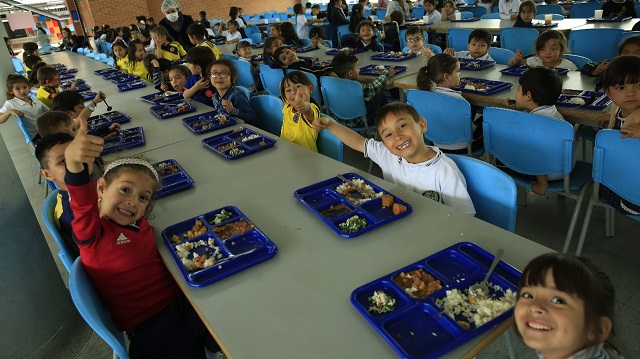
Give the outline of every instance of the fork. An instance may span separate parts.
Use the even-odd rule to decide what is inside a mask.
[[[370,198],[374,196],[375,196],[375,192],[371,189],[364,189],[362,188],[351,180],[347,179],[347,178],[340,174],[338,174],[337,177],[342,180],[352,185],[359,193],[363,198]]]

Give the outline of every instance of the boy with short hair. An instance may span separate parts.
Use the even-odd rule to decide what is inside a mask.
[[[362,153],[380,166],[385,180],[408,188],[429,198],[471,215],[475,215],[475,209],[466,188],[466,181],[454,162],[436,147],[425,145],[423,138],[427,125],[425,118],[421,117],[414,108],[404,103],[396,102],[383,106],[378,113],[375,122],[378,133],[382,140],[366,139],[357,133],[328,118],[319,117],[314,122],[314,128],[328,130],[348,146]]]
[[[38,132],[43,138],[54,133],[66,133],[75,138],[76,129],[74,121],[71,118],[69,114],[63,111],[49,111],[38,117],[36,125]]]
[[[444,50],[444,52],[457,58],[462,59],[470,59],[488,61],[494,61],[489,54],[489,50],[491,46],[492,35],[486,29],[476,29],[471,32],[468,38],[468,51],[461,51],[455,52],[454,48],[448,48]]]
[[[23,61],[24,66],[27,77],[31,75],[32,70],[36,64],[43,62],[43,61],[39,56],[35,55],[30,55],[26,57],[25,57]]]
[[[310,39],[313,46],[325,51],[331,50],[331,47],[325,41],[325,33],[323,28],[319,26],[315,26],[310,29],[309,34]]]
[[[432,22],[436,22],[441,20],[441,13],[437,10],[436,9],[436,1],[434,0],[424,0],[423,5],[425,9],[425,15],[429,15],[429,21]]]
[[[40,85],[35,97],[48,107],[51,107],[53,98],[60,92],[59,88],[60,84],[60,77],[58,71],[52,67],[48,66],[39,67],[37,74],[37,78]],[[77,85],[74,80],[68,90],[73,91],[75,90]]]
[[[209,48],[213,53],[216,60],[222,58],[222,54],[213,41],[207,40],[207,33],[206,29],[202,25],[193,23],[187,27],[187,34],[191,43],[196,46],[204,46]]]
[[[34,42],[27,42],[23,44],[23,51],[24,49],[23,56],[23,61],[29,56],[35,55],[36,56],[40,56],[39,51],[38,44]]]
[[[305,59],[300,59],[295,52],[286,46],[280,46],[275,52],[273,58],[275,65],[283,69],[291,69],[303,71],[311,73],[318,77],[323,76],[336,76],[331,66],[316,65],[311,60]]]
[[[381,107],[388,103],[388,101],[382,90],[382,87],[390,77],[395,74],[395,67],[380,70],[380,74],[375,78],[364,78],[359,75],[359,62],[357,57],[353,55],[341,52],[335,55],[332,61],[332,67],[337,76],[341,78],[357,81],[362,85],[367,112],[367,120],[369,124],[374,123],[376,114]],[[361,120],[342,123],[350,127],[360,127],[364,125]]]
[[[220,36],[226,37],[226,44],[237,42],[242,39],[242,35],[238,29],[239,28],[237,20],[228,20],[226,27],[226,31],[224,28],[224,24],[220,24],[217,30],[217,35]]]

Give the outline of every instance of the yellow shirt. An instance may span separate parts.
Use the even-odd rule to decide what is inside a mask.
[[[166,45],[161,46],[162,53],[162,57],[170,61],[179,60],[186,55],[186,51],[178,42],[174,41]]]
[[[286,103],[282,111],[283,111],[284,118],[280,137],[316,152],[318,152],[317,145],[316,143],[318,135],[314,130],[311,122],[306,119],[302,113],[296,113],[292,106]],[[311,106],[315,116],[319,117],[319,110],[317,106],[312,103]]]
[[[150,76],[147,70],[142,61],[136,61],[134,62],[130,62],[128,63],[127,72],[138,76],[142,79],[145,80],[149,80]]]
[[[41,85],[38,90],[36,94],[36,98],[42,102],[45,105],[50,108],[51,108],[54,94],[60,93],[59,89],[55,88],[46,87],[42,85]]]
[[[129,65],[129,61],[128,56],[126,56],[122,59],[118,59],[115,63],[115,68],[117,68],[119,70],[127,72],[127,69]]]
[[[202,46],[209,47],[213,53],[216,60],[222,58],[222,54],[221,52],[213,42],[209,41],[205,41],[205,42],[197,46]]]

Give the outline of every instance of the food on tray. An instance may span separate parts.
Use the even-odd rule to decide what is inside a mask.
[[[222,239],[225,239],[234,236],[243,234],[248,231],[256,227],[252,223],[242,220],[223,225],[225,226],[214,227],[213,231],[216,235]]]
[[[472,90],[477,91],[484,91],[488,89],[487,85],[480,82],[467,81],[463,80],[462,82],[464,85],[464,89]]]
[[[209,238],[208,241],[200,240],[196,242],[186,242],[175,247],[175,251],[185,268],[190,271],[209,267],[213,266],[218,260],[222,258],[222,254],[220,251],[219,247],[217,247],[213,238]],[[191,255],[192,250],[206,245],[205,251],[208,253],[200,255],[194,251]],[[209,255],[210,249],[213,250]]]
[[[245,152],[245,151],[239,148],[235,147],[236,148],[232,148],[229,152],[229,155],[232,156],[237,156]]]
[[[201,220],[195,220],[195,223],[191,230],[190,230],[183,234],[184,239],[185,238],[193,238],[201,235],[207,232],[207,227],[203,226],[203,224]]]
[[[190,105],[188,104],[184,104],[182,105],[176,109],[178,113],[179,112],[183,112],[186,111],[190,109]]]
[[[579,90],[570,90],[564,89],[566,90],[562,90],[562,94],[565,95],[576,96],[580,95],[583,91]]]
[[[368,311],[373,312],[380,314],[390,312],[395,309],[395,299],[389,296],[383,291],[374,291],[373,295],[367,299],[371,305],[368,309]]]
[[[407,207],[403,205],[398,203],[394,203],[393,206],[392,210],[394,215],[398,215],[407,211],[408,209]]]
[[[222,114],[219,114],[214,117],[218,120],[218,122],[221,124],[225,124],[227,122],[227,118],[226,116]]]
[[[381,196],[382,203],[382,207],[386,207],[384,208],[391,207],[395,202],[394,198],[392,195],[388,194],[385,194]]]
[[[175,244],[177,244],[181,242],[181,238],[178,236],[174,234],[171,238],[171,242]]]
[[[394,283],[401,287],[410,297],[422,299],[442,288],[442,283],[426,272],[422,269],[416,269],[418,270],[413,270],[406,273],[402,272],[393,278]]]
[[[209,224],[219,224],[227,220],[233,216],[233,213],[230,212],[225,210],[222,210],[220,213],[216,214],[214,220]]]
[[[102,138],[106,140],[109,139],[114,138],[118,136],[118,134],[115,130],[114,132],[111,132],[107,134]]]
[[[341,231],[345,233],[355,233],[368,226],[369,224],[367,220],[356,215],[356,216],[351,217],[344,222],[339,224],[338,226]]]
[[[206,130],[213,128],[213,125],[207,121],[203,120],[201,120],[192,124],[191,123],[191,128],[195,129]]]
[[[339,216],[340,215],[351,212],[352,211],[350,207],[349,207],[345,204],[339,204],[337,205],[332,205],[328,208],[324,210],[320,211],[320,214],[327,218],[334,218]]]
[[[574,97],[567,99],[565,102],[572,104],[580,105],[584,105],[586,103],[584,99],[580,97]]]
[[[391,56],[401,56],[402,54],[402,52],[400,52],[390,51],[389,54]]]
[[[468,288],[463,291],[456,289],[446,290],[446,297],[434,301],[440,308],[463,328],[470,329],[472,324],[477,328],[510,309],[515,305],[516,297],[516,293],[509,289],[505,291],[499,286],[488,281],[489,288],[494,290],[494,294],[488,295],[484,297],[470,296]]]
[[[250,134],[252,135],[242,138],[242,142],[246,142],[251,140],[260,138],[261,136],[257,134]]]
[[[161,177],[163,177],[180,172],[180,169],[175,165],[171,163],[160,163],[156,168],[156,169]]]
[[[377,70],[381,71],[387,68],[383,65],[379,65],[375,67],[375,70]]]
[[[257,144],[259,144],[259,146],[265,146],[266,144],[266,142],[265,141],[261,141]]]
[[[233,148],[238,146],[238,145],[235,141],[231,141],[233,142],[227,143],[227,144],[216,147],[216,150],[221,151],[225,151]]]
[[[359,203],[367,201],[371,199],[379,197],[383,195],[383,192],[375,192],[371,186],[367,184],[364,180],[357,178],[347,182],[343,182],[340,186],[336,187],[336,191],[340,194],[346,197],[352,203]],[[366,191],[370,191],[370,194],[363,194],[358,192],[358,189],[354,186],[358,186],[362,190]],[[355,198],[351,195],[354,193],[359,193],[359,196],[359,198]]]

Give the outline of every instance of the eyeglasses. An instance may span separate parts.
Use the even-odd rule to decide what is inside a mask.
[[[418,42],[424,40],[422,37],[415,37],[413,38],[407,38],[406,41],[408,43]]]
[[[212,72],[210,75],[211,78],[216,78],[220,77],[222,78],[226,78],[230,76],[230,73],[226,71],[222,72]]]

